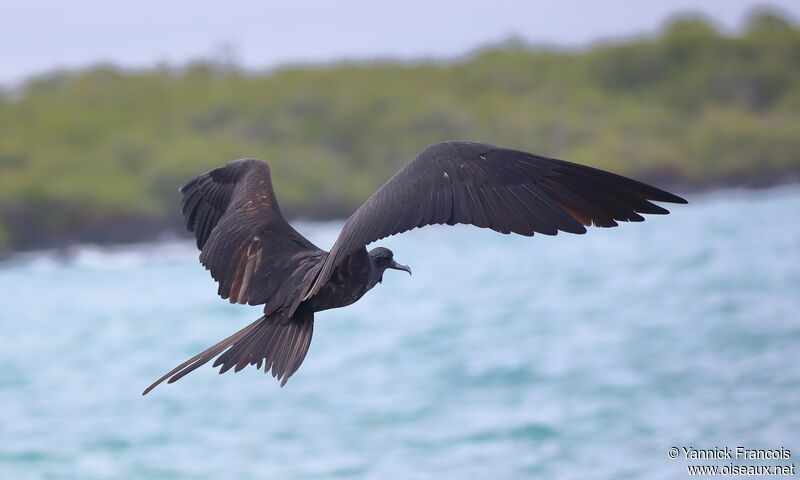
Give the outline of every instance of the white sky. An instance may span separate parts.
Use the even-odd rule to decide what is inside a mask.
[[[258,69],[294,62],[318,62],[342,59],[453,57],[479,46],[516,35],[531,42],[580,47],[597,40],[653,32],[670,16],[686,11],[701,12],[726,29],[737,29],[746,13],[763,2],[747,0],[720,0],[590,1],[568,0],[547,1],[483,0],[479,1],[435,0],[372,1],[368,0],[293,0],[227,1],[140,0],[133,2],[102,0],[45,1],[41,0],[0,0],[0,85],[12,86],[32,75],[57,68],[79,68],[99,62],[110,62],[127,67],[147,67],[159,62],[182,64],[191,59],[207,58],[219,53],[227,44],[241,66]],[[800,0],[774,0],[767,3],[791,14],[796,20],[800,15]]]

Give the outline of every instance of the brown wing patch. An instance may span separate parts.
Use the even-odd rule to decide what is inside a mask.
[[[568,214],[583,225],[586,226],[592,226],[592,221],[590,217],[577,211],[569,206],[568,204],[560,202],[556,200],[559,206],[565,210]]]
[[[245,304],[249,301],[248,288],[255,272],[257,271],[261,264],[262,256],[261,240],[259,236],[254,236],[248,244],[244,253],[239,260],[238,266],[235,271],[234,278],[230,293],[229,300],[232,303],[238,303]]]

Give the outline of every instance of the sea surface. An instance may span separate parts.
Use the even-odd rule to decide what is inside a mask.
[[[506,236],[470,227],[431,227],[378,242],[393,249],[398,261],[411,265],[414,275],[388,270],[383,282],[352,307],[318,313],[308,358],[285,387],[255,368],[219,375],[208,364],[174,384],[163,384],[143,398],[141,390],[172,367],[260,316],[260,308],[232,305],[216,297],[216,285],[199,263],[192,243],[179,241],[112,249],[86,246],[63,252],[39,252],[0,265],[0,479],[688,479],[687,465],[715,463],[668,458],[669,447],[790,449],[790,460],[718,461],[719,465],[800,464],[800,187],[761,190],[689,195],[690,205],[670,207],[673,214],[611,229],[591,229],[587,235]],[[340,223],[300,223],[297,228],[324,249],[331,247]]]

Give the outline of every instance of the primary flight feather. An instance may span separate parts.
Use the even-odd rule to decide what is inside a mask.
[[[166,379],[170,384],[214,358],[222,373],[252,365],[270,372],[284,385],[304,360],[311,341],[315,312],[351,305],[382,280],[385,269],[410,270],[394,261],[392,251],[379,246],[367,252],[366,245],[386,237],[430,224],[470,224],[504,233],[555,235],[559,231],[581,234],[590,226],[613,227],[620,221],[643,221],[641,214],[666,214],[670,212],[650,202],[687,203],[683,198],[637,181],[597,169],[529,153],[472,142],[445,142],[431,145],[393,176],[348,219],[329,253],[317,247],[290,226],[281,213],[273,190],[268,164],[254,159],[239,159],[188,181],[180,190],[183,195],[181,208],[188,230],[194,232],[201,261],[219,285],[218,294],[232,303],[264,305],[263,317],[173,369],[145,390],[144,395]]]

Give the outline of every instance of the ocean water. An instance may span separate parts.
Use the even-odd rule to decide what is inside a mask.
[[[207,365],[172,385],[163,384],[144,398],[141,390],[169,369],[260,316],[260,308],[232,305],[217,298],[215,284],[197,262],[192,244],[176,241],[114,249],[82,247],[65,254],[41,253],[0,265],[0,478],[17,479],[586,479],[686,479],[688,460],[667,457],[670,447],[790,448],[795,463],[800,449],[800,188],[790,187],[757,192],[724,192],[690,196],[691,205],[671,207],[673,214],[611,229],[591,229],[588,235],[514,237],[468,227],[430,227],[382,241],[415,275],[388,271],[383,282],[352,307],[319,313],[308,358],[285,388],[255,368],[221,375]],[[299,224],[299,229],[324,249],[332,244],[340,224]]]

